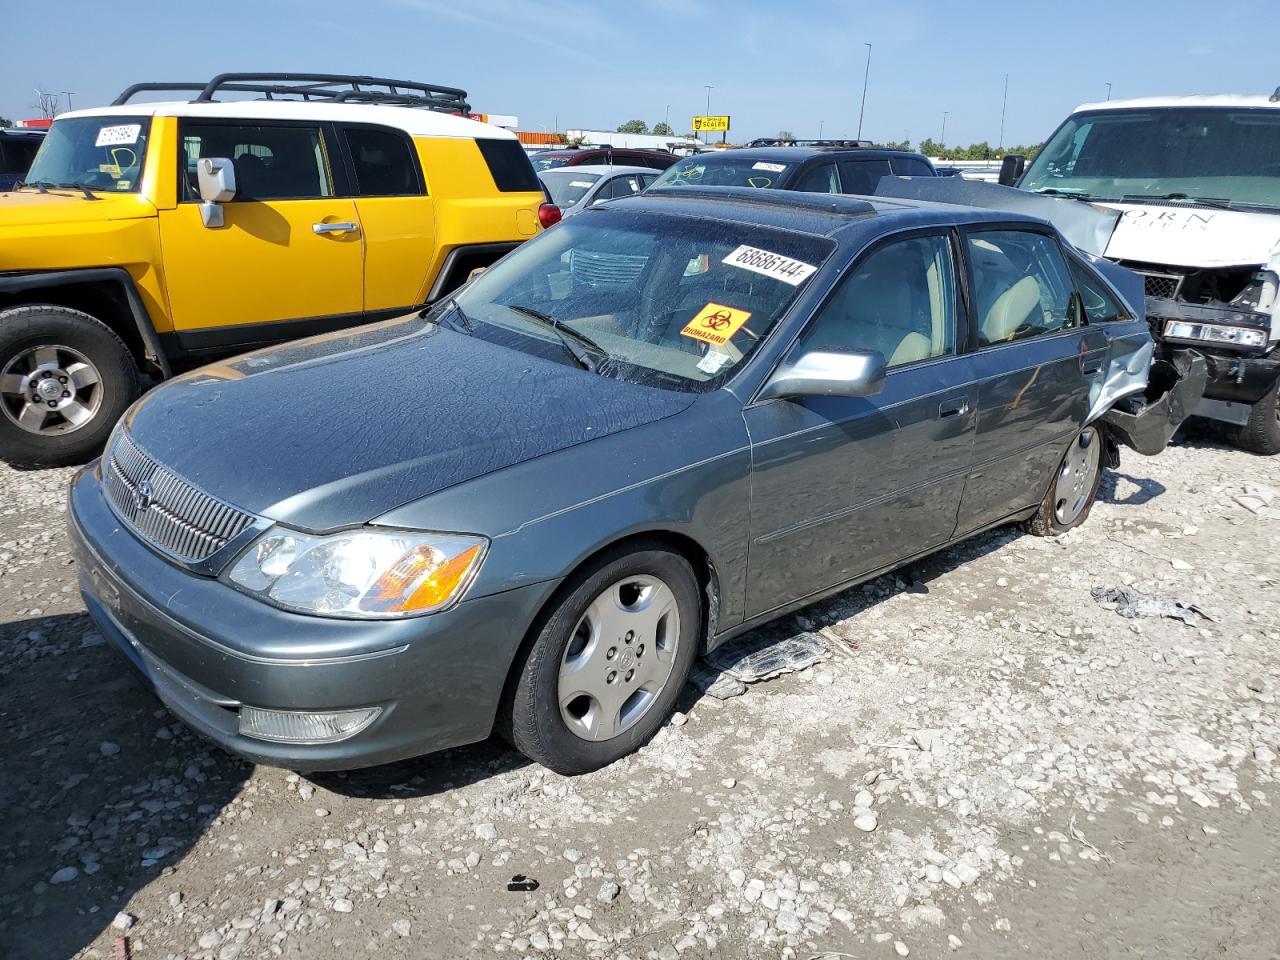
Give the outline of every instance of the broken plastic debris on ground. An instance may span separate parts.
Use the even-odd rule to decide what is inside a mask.
[[[1195,604],[1189,603],[1170,597],[1158,595],[1144,595],[1136,591],[1120,588],[1108,588],[1097,586],[1091,592],[1093,597],[1098,603],[1115,611],[1119,616],[1128,619],[1159,617],[1178,620],[1190,626],[1198,626],[1200,621],[1217,622],[1217,618]]]

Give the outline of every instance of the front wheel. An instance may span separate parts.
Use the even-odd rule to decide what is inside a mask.
[[[1230,438],[1235,446],[1247,451],[1263,455],[1274,455],[1280,453],[1280,379],[1262,398],[1252,405],[1249,421],[1245,424],[1230,431]]]
[[[100,451],[116,421],[140,394],[139,373],[129,349],[112,330],[89,314],[56,305],[28,305],[0,311],[0,459],[19,466],[61,466],[85,462]]]
[[[531,759],[565,775],[584,773],[607,765],[639,748],[654,735],[671,711],[698,652],[701,630],[701,603],[697,581],[687,559],[656,545],[608,555],[574,577],[542,624],[527,655],[514,690],[507,733],[514,746]]]
[[[1090,426],[1081,431],[1071,443],[1037,512],[1027,523],[1027,531],[1036,536],[1051,536],[1063,533],[1083,523],[1087,518],[1096,499],[1102,474],[1103,433],[1098,427]]]

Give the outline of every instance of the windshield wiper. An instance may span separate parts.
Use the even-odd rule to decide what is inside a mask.
[[[1231,209],[1233,205],[1232,201],[1226,198],[1204,197],[1178,192],[1163,194],[1131,194],[1122,196],[1122,201],[1182,201],[1222,209]]]
[[[48,180],[38,180],[27,182],[19,182],[16,187],[28,186],[36,188],[41,193],[47,193],[52,189],[71,189],[80,190],[86,199],[95,200],[101,199],[93,194],[88,186],[75,182],[58,183]]]
[[[598,366],[596,359],[582,349],[584,346],[607,360],[614,359],[611,354],[588,336],[534,308],[517,304],[503,304],[506,308],[535,320],[551,329],[561,341],[567,350],[582,367],[593,372],[597,372]]]
[[[54,185],[61,189],[73,189],[80,190],[86,199],[91,200],[96,200],[100,199],[91,190],[87,185],[77,182],[67,182]]]
[[[458,302],[456,297],[452,297],[446,302],[446,306],[451,307],[456,314],[465,330],[469,333],[473,332],[473,327],[469,317]]]
[[[1078,191],[1065,190],[1053,187],[1047,187],[1032,191],[1040,195],[1059,196],[1065,198],[1089,201],[1100,199],[1086,192]]]

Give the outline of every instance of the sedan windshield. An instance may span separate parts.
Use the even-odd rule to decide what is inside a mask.
[[[757,349],[835,245],[823,238],[745,224],[595,207],[528,242],[482,274],[434,311],[434,317],[477,335],[520,349],[578,364],[603,375],[679,390],[699,391],[713,388]]]
[[[25,179],[26,183],[46,187],[78,187],[115,192],[137,192],[141,175],[150,123],[150,117],[110,115],[90,117],[72,117],[55,120]]]
[[[544,172],[540,174],[540,178],[547,188],[551,196],[552,202],[563,208],[571,207],[577,204],[600,178],[600,174],[584,173],[576,173],[570,169]]]
[[[1280,209],[1280,109],[1175,108],[1110,110],[1080,113],[1069,118],[1057,131],[1029,167],[1021,186],[1030,191],[1080,196],[1097,200],[1137,202],[1179,201],[1184,203]]]
[[[741,186],[761,188],[780,187],[785,174],[795,164],[762,159],[758,156],[745,156],[732,152],[716,154],[700,154],[686,158],[666,170],[655,182],[654,186],[683,185],[718,186]]]

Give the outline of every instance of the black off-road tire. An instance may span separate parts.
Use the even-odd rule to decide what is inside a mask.
[[[20,467],[47,467],[73,465],[88,461],[100,452],[117,420],[140,394],[140,375],[132,353],[116,333],[100,321],[86,313],[57,305],[38,304],[14,307],[0,311],[0,371],[4,370],[11,360],[33,346],[58,345],[77,351],[89,359],[97,370],[102,396],[91,419],[70,432],[49,435],[33,433],[21,428],[4,412],[0,410],[0,459]]]
[[[638,543],[604,555],[569,579],[547,612],[533,628],[535,632],[498,725],[499,732],[523,755],[563,775],[575,775],[599,769],[638,749],[654,735],[669,716],[700,651],[703,627],[701,592],[693,570],[686,558],[657,543]],[[613,585],[631,576],[655,576],[673,592],[679,614],[678,640],[669,677],[646,711],[629,728],[609,739],[591,742],[570,730],[561,714],[559,702],[559,675],[573,632],[594,600]]]
[[[1270,456],[1280,454],[1280,379],[1259,401],[1252,405],[1250,418],[1246,424],[1228,430],[1228,436],[1235,447],[1258,454]]]
[[[1098,426],[1088,426],[1075,437],[1050,481],[1045,497],[1037,511],[1024,525],[1027,532],[1036,536],[1046,537],[1059,535],[1080,525],[1086,521],[1097,498],[1106,459],[1106,439],[1102,428]],[[1058,514],[1059,492],[1058,488],[1059,478],[1063,476],[1073,455],[1087,436],[1090,443],[1098,448],[1092,478],[1086,478],[1080,492],[1084,497],[1083,505],[1079,508],[1079,512],[1066,522],[1060,520]]]

